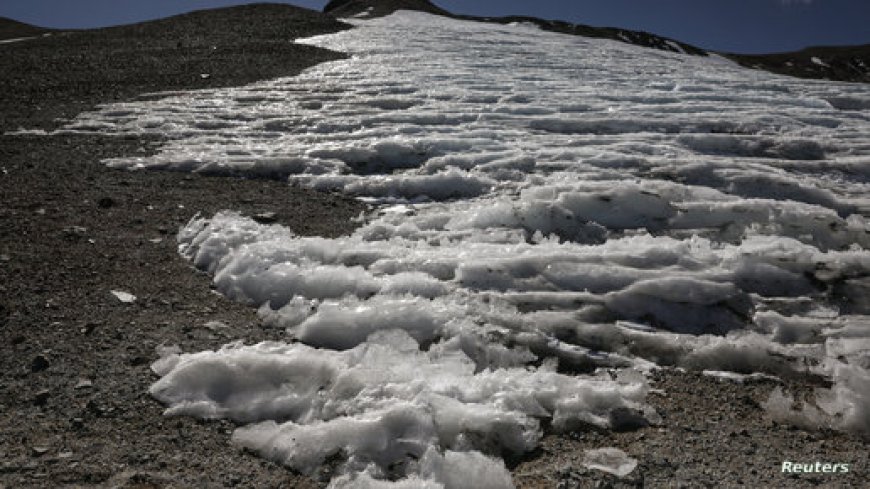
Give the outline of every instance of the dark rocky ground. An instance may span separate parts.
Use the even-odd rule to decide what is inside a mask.
[[[779,74],[802,78],[834,80],[870,83],[870,44],[855,46],[831,47],[813,47],[794,52],[754,55],[728,54],[726,56],[746,67],[764,70]]]
[[[280,182],[234,180],[167,173],[130,173],[106,169],[99,159],[149,150],[145,141],[87,137],[0,137],[0,142],[2,205],[0,209],[0,335],[0,414],[0,487],[55,487],[124,482],[127,473],[140,483],[120,487],[303,487],[303,481],[279,467],[242,454],[229,445],[229,423],[201,423],[188,418],[166,419],[161,416],[162,407],[146,393],[155,378],[149,368],[159,344],[177,344],[187,351],[216,348],[236,337],[254,342],[267,339],[268,331],[258,327],[252,310],[211,293],[208,277],[197,273],[176,254],[175,233],[197,211],[207,215],[227,207],[249,214],[270,210],[299,233],[337,235],[352,230],[350,219],[363,210],[358,203],[335,196],[293,189]],[[138,296],[135,304],[121,304],[109,291],[122,290]],[[209,321],[221,321],[231,327],[213,332],[203,325]]]
[[[255,343],[277,333],[259,327],[251,309],[210,292],[209,278],[195,271],[176,254],[175,233],[192,215],[230,208],[249,214],[270,211],[299,234],[339,235],[353,230],[351,219],[365,209],[360,203],[339,196],[294,189],[280,182],[110,170],[98,163],[102,158],[153,151],[158,140],[73,136],[4,136],[0,140],[0,488],[103,487],[148,488],[177,487],[322,487],[328,473],[306,478],[236,449],[228,442],[232,423],[161,417],[162,407],[146,393],[155,377],[148,368],[158,346],[176,344],[186,351],[216,348],[235,338]],[[654,385],[664,391],[649,398],[663,416],[664,424],[624,433],[585,431],[546,437],[540,450],[514,465],[515,480],[520,487],[811,487],[869,487],[866,441],[833,432],[808,433],[770,422],[759,407],[775,384],[763,381],[744,386],[671,370],[657,374]],[[59,34],[0,47],[0,133],[20,127],[56,127],[56,117],[70,117],[96,103],[123,99],[162,89],[241,84],[264,78],[286,75],[339,54],[286,44],[288,38],[343,28],[328,17],[289,8],[260,6],[190,15],[139,26]],[[617,445],[641,462],[638,468],[623,481],[582,467],[583,449]],[[779,465],[784,461],[853,463],[850,474],[783,476]],[[134,304],[122,304],[109,293],[118,289],[138,296]],[[223,321],[229,328],[213,330],[205,326],[208,321]],[[203,82],[198,73],[211,72],[214,76]],[[243,27],[235,24],[239,14],[245,16]]]
[[[644,487],[693,488],[710,487],[741,488],[801,488],[816,487],[859,488],[870,487],[870,464],[867,457],[868,443],[851,436],[830,431],[808,432],[769,421],[761,405],[779,382],[751,380],[744,384],[720,380],[694,372],[682,372],[669,369],[654,373],[652,380],[656,390],[647,399],[663,418],[663,424],[621,433],[591,431],[546,436],[537,457],[522,464],[514,471],[514,480],[518,487],[531,488]],[[579,465],[585,450],[609,446],[620,448],[639,462],[637,468],[622,480]],[[823,462],[851,464],[849,474],[783,474],[780,468],[785,461],[808,463]],[[790,381],[786,388],[798,392],[809,393],[808,385]]]
[[[127,487],[305,487],[313,484],[277,466],[243,454],[229,444],[230,423],[201,423],[188,418],[166,419],[146,391],[155,378],[149,368],[158,345],[176,343],[186,350],[217,348],[232,338],[266,339],[267,332],[258,327],[252,310],[211,293],[208,278],[196,273],[176,254],[175,231],[198,211],[209,215],[226,207],[250,214],[269,212],[301,234],[340,235],[353,229],[350,220],[364,210],[361,204],[339,196],[294,189],[281,182],[222,179],[169,173],[130,173],[108,169],[99,163],[102,158],[151,151],[160,141],[78,136],[41,137],[0,135],[0,429],[0,487],[52,487],[101,485]],[[140,93],[172,89],[238,85],[261,79],[291,75],[315,63],[340,57],[338,53],[287,43],[293,38],[346,28],[328,16],[291,7],[261,6],[195,14],[135,26],[72,32],[0,46],[0,133],[23,127],[50,128],[97,103],[130,98]],[[117,289],[135,294],[139,299],[132,305],[121,304],[109,292]],[[216,319],[230,328],[213,332],[202,325]],[[8,37],[23,37],[12,23],[4,23]],[[199,73],[213,74],[204,81]]]

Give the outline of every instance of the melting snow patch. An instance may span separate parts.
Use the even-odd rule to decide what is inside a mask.
[[[684,48],[677,43],[673,41],[668,40],[664,42],[671,48],[671,50],[677,53],[683,54],[687,54]]]
[[[821,58],[815,57],[811,57],[811,62],[817,65],[828,68],[831,66],[820,59]]]
[[[13,38],[0,40],[0,44],[10,44],[24,41],[37,38],[39,36],[33,36],[29,37]]]

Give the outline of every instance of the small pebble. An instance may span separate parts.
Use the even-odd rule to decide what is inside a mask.
[[[261,224],[269,224],[273,223],[277,221],[277,214],[274,212],[261,212],[253,216],[253,220]]]
[[[39,457],[49,452],[49,448],[48,447],[40,446],[33,446],[35,447],[31,447],[31,454],[35,457]]]
[[[47,369],[50,364],[47,358],[43,355],[38,355],[31,361],[31,371],[35,373],[43,371]]]
[[[103,197],[99,199],[98,198],[97,205],[101,208],[109,208],[114,206],[115,202],[112,198],[108,197]]]
[[[46,405],[49,398],[51,394],[49,390],[42,390],[37,392],[34,398],[34,406],[42,406]]]

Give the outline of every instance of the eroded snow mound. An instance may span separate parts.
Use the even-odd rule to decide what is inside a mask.
[[[338,477],[331,482],[330,489],[461,489],[471,487],[483,489],[509,489],[514,487],[509,473],[502,462],[475,451],[466,452],[446,451],[443,455],[433,448],[429,448],[419,462],[412,464],[418,474],[393,482],[376,478],[371,474],[379,472],[376,467],[370,467],[364,471]]]
[[[773,391],[764,406],[774,420],[807,429],[830,428],[853,432],[870,436],[870,373],[867,369],[868,358],[865,353],[863,367],[834,360],[830,360],[821,371],[829,375],[834,383],[830,389],[818,388],[813,402],[803,401],[799,403],[790,395],[778,388]],[[862,346],[866,351],[870,346],[866,340]]]
[[[870,342],[870,113],[864,86],[783,78],[704,58],[516,27],[465,22],[402,11],[342,32],[303,41],[350,53],[349,59],[319,65],[296,77],[236,88],[167,94],[166,98],[107,106],[79,117],[63,131],[123,135],[159,134],[168,141],[155,156],[108,160],[112,167],[161,169],[289,180],[293,184],[347,193],[384,206],[352,235],[336,239],[300,237],[279,226],[265,226],[231,212],[194,219],[179,234],[180,253],[213,276],[217,291],[257,307],[265,326],[284,329],[295,343],[228,347],[221,351],[165,357],[156,366],[163,377],[153,389],[171,413],[230,418],[252,424],[237,431],[236,442],[304,471],[341,455],[345,469],[335,487],[451,487],[454,476],[470,481],[475,467],[508,485],[499,455],[528,451],[537,441],[541,419],[562,430],[590,424],[635,426],[655,419],[641,404],[645,381],[639,372],[660,365],[752,375],[822,376],[833,383],[803,410],[780,392],[767,405],[775,418],[868,434]],[[587,377],[606,368],[615,378]]]
[[[556,358],[562,368],[589,372],[598,367],[647,369],[652,364],[786,376],[817,374],[834,379],[835,387],[825,404],[838,421],[803,423],[866,432],[867,386],[861,376],[866,375],[870,318],[860,315],[839,315],[833,307],[843,298],[829,294],[847,277],[864,276],[870,268],[867,253],[859,249],[826,252],[788,237],[749,236],[736,246],[697,237],[685,240],[645,235],[628,236],[593,245],[542,238],[529,242],[518,234],[472,231],[457,240],[439,206],[427,206],[410,216],[390,211],[360,228],[353,236],[331,240],[295,236],[277,226],[267,226],[230,212],[192,220],[179,236],[181,253],[214,275],[219,292],[260,306],[260,315],[266,325],[286,329],[290,335],[309,345],[341,351],[359,347],[380,331],[400,330],[421,344],[460,349],[477,368],[520,368],[542,358]],[[776,414],[785,412],[775,402],[769,406]]]
[[[608,429],[623,421],[624,412],[642,412],[646,386],[642,378],[627,382],[557,374],[548,364],[538,368],[515,367],[481,370],[463,351],[460,341],[442,342],[422,352],[418,343],[402,330],[388,329],[372,334],[357,347],[340,352],[296,344],[263,343],[255,346],[229,345],[216,352],[166,355],[153,368],[162,378],[151,387],[151,394],[169,406],[167,413],[191,415],[204,418],[229,418],[249,425],[237,429],[232,439],[238,444],[304,473],[311,473],[332,457],[340,456],[352,481],[365,469],[377,475],[414,476],[450,487],[467,487],[469,481],[480,480],[478,487],[510,487],[510,476],[502,462],[490,456],[521,455],[533,449],[542,435],[540,420],[552,421],[557,429],[586,424]]]

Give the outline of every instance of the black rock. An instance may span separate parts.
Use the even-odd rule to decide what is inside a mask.
[[[144,365],[149,363],[149,359],[146,357],[141,355],[137,355],[132,357],[128,360],[129,365],[134,366],[139,366]]]
[[[31,455],[35,457],[39,457],[44,455],[49,452],[50,449],[48,447],[38,446],[34,446],[36,447],[31,447]]]
[[[97,204],[99,207],[104,209],[113,207],[116,203],[115,203],[114,199],[113,199],[109,197],[103,197],[99,199],[98,198]]]
[[[617,432],[626,431],[631,431],[649,426],[649,422],[645,418],[642,412],[635,409],[620,407],[611,411],[609,416],[612,429]]]
[[[261,212],[253,216],[253,219],[257,222],[261,224],[269,224],[277,222],[277,214],[274,212]]]
[[[46,405],[49,398],[51,394],[49,390],[42,390],[37,392],[34,398],[34,406],[42,406]]]
[[[50,365],[48,359],[43,355],[38,355],[31,361],[31,371],[35,373],[40,372],[47,369]]]

